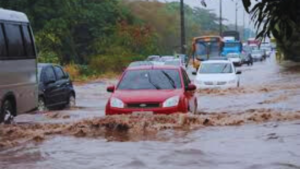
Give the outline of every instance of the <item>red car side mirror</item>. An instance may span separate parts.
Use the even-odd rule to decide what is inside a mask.
[[[193,84],[189,84],[186,90],[189,91],[194,91],[198,88]]]
[[[107,88],[107,92],[113,93],[115,90],[115,86],[108,86]]]

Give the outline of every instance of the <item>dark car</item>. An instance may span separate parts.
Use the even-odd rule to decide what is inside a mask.
[[[253,59],[251,53],[251,49],[248,48],[244,48],[244,49],[241,54],[242,54],[242,60],[243,64],[247,64],[249,67],[251,65],[252,67],[253,63]]]
[[[69,74],[64,71],[62,67],[58,65],[48,64],[38,64],[38,68],[39,90],[39,96],[38,109],[41,111],[54,108],[60,108],[71,107],[75,106],[76,100],[75,101],[76,95],[75,90],[74,90],[72,82],[69,77]]]

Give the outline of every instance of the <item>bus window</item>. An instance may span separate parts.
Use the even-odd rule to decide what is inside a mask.
[[[21,30],[19,25],[11,24],[5,24],[5,30],[7,39],[8,47],[8,52],[10,57],[14,58],[23,58],[25,57],[25,53],[24,48],[22,37]]]
[[[6,51],[7,53],[6,49],[6,45],[4,35],[2,24],[0,22],[0,59],[6,57],[7,56]]]
[[[27,57],[31,58],[35,57],[34,50],[34,48],[32,38],[30,35],[30,31],[28,26],[23,25],[22,28],[24,38],[24,42],[26,51]]]
[[[207,54],[206,53],[206,49],[207,51],[206,46],[204,43],[196,43],[196,54],[201,55]]]

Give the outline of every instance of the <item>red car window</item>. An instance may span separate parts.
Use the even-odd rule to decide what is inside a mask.
[[[182,88],[181,82],[181,78],[178,70],[176,69],[150,69],[148,70],[130,70],[126,72],[121,81],[119,84],[118,89],[123,90],[138,90],[151,89],[155,90],[172,89],[177,89]]]

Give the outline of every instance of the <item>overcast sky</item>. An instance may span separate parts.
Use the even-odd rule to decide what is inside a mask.
[[[244,8],[242,3],[241,0],[223,0],[223,17],[227,19],[229,23],[235,24],[235,2],[238,2],[238,25],[242,25],[243,23],[243,16]],[[219,0],[206,0],[208,10],[209,9],[210,9],[214,10],[217,14],[219,17]],[[198,7],[203,7],[200,2],[202,1],[200,0],[184,0],[184,3],[189,5],[193,7],[197,6]],[[249,27],[249,16],[245,11],[245,27]],[[168,2],[175,1],[179,2],[179,0],[159,0]]]

